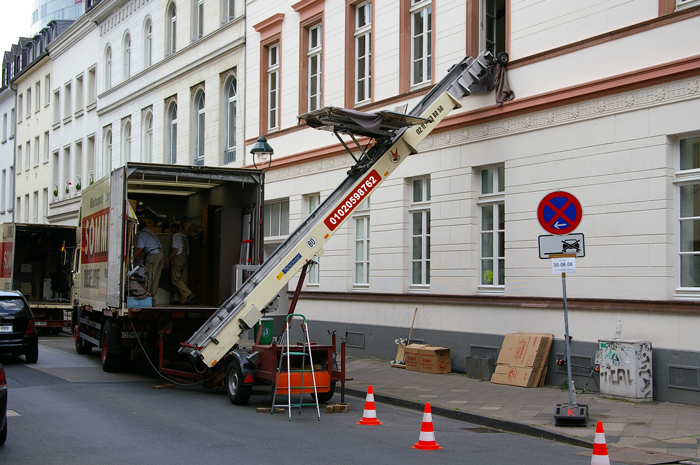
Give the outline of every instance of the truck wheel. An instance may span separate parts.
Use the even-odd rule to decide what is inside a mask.
[[[5,425],[1,431],[0,429],[0,445],[2,445],[6,442],[7,434],[7,419],[5,422]]]
[[[93,345],[84,339],[80,338],[79,334],[80,320],[82,312],[79,308],[75,310],[75,320],[73,328],[73,334],[76,352],[81,355],[90,355]]]
[[[115,372],[119,370],[120,364],[120,358],[118,353],[115,353],[109,349],[116,339],[117,336],[114,328],[108,320],[104,324],[104,328],[102,334],[101,358],[103,371],[108,372]]]
[[[30,350],[25,356],[26,363],[30,364],[34,364],[37,363],[38,359],[38,344]]]
[[[325,403],[331,400],[334,395],[335,390],[336,386],[336,382],[331,382],[329,391],[324,393],[318,393],[318,402],[321,403]],[[314,397],[313,393],[312,395],[311,393],[312,398]]]
[[[228,396],[231,402],[236,405],[243,405],[247,404],[252,392],[252,386],[247,386],[243,385],[243,374],[238,362],[235,359],[228,364],[226,371],[226,384]]]

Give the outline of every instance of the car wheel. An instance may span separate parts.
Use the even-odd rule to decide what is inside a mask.
[[[115,341],[117,336],[116,331],[109,321],[106,321],[103,326],[102,338],[101,357],[103,371],[108,372],[115,372],[119,370],[120,362],[120,354],[116,353],[109,348]]]
[[[2,430],[0,430],[0,445],[2,445],[6,442],[7,434],[7,420],[5,420],[5,424]]]
[[[321,403],[325,403],[331,400],[334,395],[336,386],[336,382],[331,382],[329,391],[324,393],[318,393],[318,402]],[[312,395],[311,393],[312,398],[314,397],[313,393]]]
[[[31,349],[30,350],[25,356],[26,363],[33,364],[37,363],[38,359],[38,343],[36,346]]]
[[[73,335],[75,344],[76,352],[82,355],[90,355],[93,346],[94,345],[79,336],[79,324],[82,314],[81,310],[78,307],[75,311],[76,319],[75,323],[73,326]]]
[[[236,405],[244,405],[248,402],[252,392],[252,386],[247,386],[243,385],[243,374],[238,362],[235,359],[228,364],[226,371],[226,384],[228,396],[231,402]]]

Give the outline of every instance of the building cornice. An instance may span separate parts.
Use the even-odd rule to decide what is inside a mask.
[[[85,14],[77,20],[65,31],[49,44],[47,48],[52,58],[55,59],[59,57],[85,37],[91,32],[96,29],[95,23],[89,20]]]

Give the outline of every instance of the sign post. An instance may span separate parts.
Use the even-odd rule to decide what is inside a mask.
[[[580,224],[583,212],[580,202],[572,195],[563,191],[557,191],[549,194],[543,198],[538,207],[537,214],[538,220],[544,229],[555,236],[540,236],[538,240],[540,258],[551,260],[553,274],[561,273],[564,310],[566,359],[569,400],[568,404],[557,404],[555,412],[555,426],[587,426],[588,420],[588,406],[584,404],[577,404],[574,394],[575,389],[572,377],[571,355],[569,331],[567,294],[566,289],[566,272],[575,272],[575,265],[576,257],[585,257],[584,239],[583,234],[570,234]]]

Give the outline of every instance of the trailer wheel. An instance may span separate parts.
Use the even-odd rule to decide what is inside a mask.
[[[82,314],[81,310],[78,307],[75,311],[75,319],[73,327],[73,334],[76,352],[81,355],[90,355],[93,345],[84,339],[80,338],[79,331],[80,321]]]
[[[109,350],[111,345],[113,344],[117,336],[114,328],[109,321],[106,321],[103,326],[102,338],[101,357],[103,371],[108,372],[115,372],[119,370],[120,362],[119,354]]]
[[[329,391],[324,393],[318,393],[318,402],[321,403],[325,403],[331,400],[334,395],[335,390],[336,386],[336,382],[331,382]],[[314,394],[311,394],[312,398],[314,398]]]
[[[228,364],[226,371],[226,385],[228,396],[232,404],[239,405],[243,405],[247,404],[252,392],[252,386],[247,386],[243,385],[243,374],[238,362],[235,359]]]

